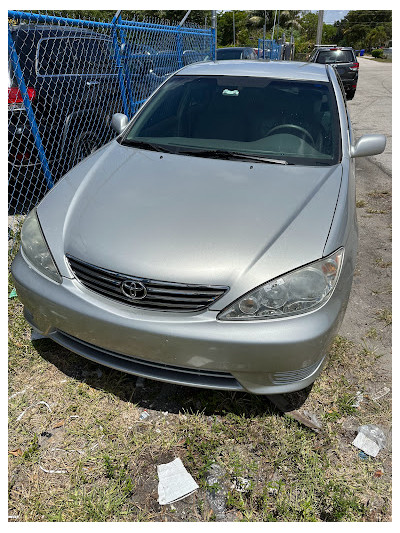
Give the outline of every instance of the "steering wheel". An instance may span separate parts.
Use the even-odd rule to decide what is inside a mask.
[[[310,139],[312,144],[314,145],[314,140],[310,133],[307,130],[300,126],[293,124],[282,124],[277,126],[276,126],[271,129],[267,132],[267,136],[271,135],[272,133],[282,129],[286,129],[289,128],[294,129],[302,133],[309,139]]]

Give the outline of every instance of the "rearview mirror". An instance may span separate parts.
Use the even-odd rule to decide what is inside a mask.
[[[353,158],[357,157],[370,156],[379,154],[383,152],[385,148],[386,144],[386,139],[385,135],[379,134],[366,134],[361,137],[350,149],[350,154]]]
[[[129,121],[127,116],[124,114],[120,113],[116,113],[112,115],[111,125],[114,131],[118,134],[122,133]]]

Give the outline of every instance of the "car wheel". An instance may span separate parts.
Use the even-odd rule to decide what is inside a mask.
[[[351,91],[347,91],[346,95],[346,99],[348,100],[352,100],[353,99],[355,94],[355,90],[349,90]]]

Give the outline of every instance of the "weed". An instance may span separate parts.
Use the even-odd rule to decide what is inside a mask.
[[[378,334],[376,329],[372,327],[373,328],[370,328],[366,334],[366,338],[375,339],[379,338],[378,337]]]
[[[366,203],[364,200],[358,200],[356,203],[356,207],[358,208],[362,208],[365,207]]]
[[[356,407],[353,406],[353,405],[355,401],[355,395],[347,392],[345,392],[339,397],[338,402],[338,407],[340,410],[342,414],[350,415],[356,411]]]
[[[35,433],[32,440],[28,446],[28,447],[24,452],[22,456],[24,460],[31,461],[37,461],[39,454],[40,444],[39,446],[38,437],[36,433]]]
[[[386,262],[382,259],[384,258],[377,258],[375,261],[375,262],[379,267],[383,268],[387,268],[391,266],[393,264],[390,262]]]
[[[385,324],[385,326],[388,326],[392,324],[392,311],[388,309],[383,309],[381,310],[380,310],[376,313],[378,320],[383,321]]]
[[[391,196],[390,191],[384,190],[380,191],[376,190],[374,190],[367,193],[368,196],[375,199],[384,198]]]
[[[367,213],[372,214],[388,214],[388,211],[386,210],[376,209],[368,208],[366,211]]]

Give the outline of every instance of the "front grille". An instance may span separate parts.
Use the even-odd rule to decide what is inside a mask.
[[[187,284],[160,281],[136,277],[119,273],[90,264],[66,254],[68,261],[75,276],[84,286],[101,295],[126,304],[141,308],[167,311],[192,312],[204,310],[222,296],[230,288],[225,286],[211,286]],[[147,293],[143,299],[136,299],[125,295],[122,291],[122,283],[131,281],[136,281],[143,285]]]

